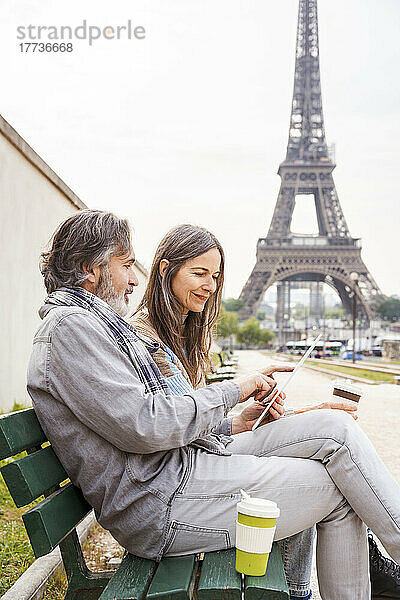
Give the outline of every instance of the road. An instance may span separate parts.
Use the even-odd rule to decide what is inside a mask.
[[[370,438],[383,461],[396,480],[400,483],[400,386],[389,384],[372,385],[356,382],[362,391],[358,412],[359,416],[358,423]],[[304,367],[289,386],[286,391],[287,398],[286,403],[288,407],[298,407],[310,404],[316,404],[332,396],[332,381],[338,377],[315,371]],[[271,364],[284,364],[284,357],[266,356],[257,351],[251,350],[246,350],[235,353],[239,357],[238,376]],[[316,576],[315,566],[314,564],[312,579],[313,600],[320,600]],[[279,373],[276,377],[277,381],[283,383],[289,375]],[[241,410],[243,405],[240,405],[233,410]]]

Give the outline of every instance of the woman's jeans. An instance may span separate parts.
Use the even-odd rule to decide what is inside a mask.
[[[313,527],[290,537],[278,541],[280,548],[285,573],[291,598],[308,598],[310,594],[310,585],[312,562],[314,541],[316,529],[317,528]]]
[[[281,511],[277,522],[276,539],[281,540],[303,531],[317,524],[317,568],[320,592],[323,600],[370,600],[369,566],[366,524],[376,534],[394,560],[400,563],[400,488],[379,458],[372,444],[352,417],[342,411],[318,410],[279,420],[259,428],[255,431],[235,435],[229,447],[233,456],[220,456],[193,449],[191,453],[191,465],[186,479],[172,502],[169,534],[164,552],[170,556],[229,548],[235,545],[236,504],[240,499],[240,487],[250,494],[276,501]]]

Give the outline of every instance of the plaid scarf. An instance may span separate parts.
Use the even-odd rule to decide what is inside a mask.
[[[95,315],[104,323],[116,341],[120,350],[126,353],[134,366],[136,374],[145,387],[146,391],[151,393],[164,392],[166,396],[171,394],[163,376],[150,355],[159,349],[159,344],[140,337],[133,326],[126,321],[105,302],[95,295],[80,287],[75,288],[61,288],[49,294],[45,301],[45,305],[68,306],[75,306],[83,308]]]

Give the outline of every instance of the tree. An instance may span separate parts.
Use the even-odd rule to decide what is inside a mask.
[[[264,330],[260,330],[260,345],[268,345],[271,340],[275,337],[274,334],[274,333],[267,329],[262,329]]]
[[[225,311],[234,312],[238,312],[243,306],[243,301],[239,299],[229,298],[227,299],[222,301],[222,306],[227,310]]]
[[[260,330],[260,323],[255,317],[251,317],[238,329],[237,336],[238,341],[247,345],[267,345],[270,340],[274,337],[273,333],[268,330]]]
[[[384,301],[377,307],[377,311],[381,318],[388,321],[394,322],[400,319],[400,299],[393,297],[389,297]]]
[[[259,323],[255,317],[251,317],[239,328],[237,336],[239,342],[248,345],[257,345],[259,341],[260,327]]]
[[[265,312],[263,311],[258,311],[256,317],[258,321],[262,321],[265,320],[266,316]]]
[[[236,334],[238,329],[238,322],[237,313],[228,311],[223,307],[221,307],[220,315],[216,327],[216,336],[223,338],[228,338],[232,334]]]

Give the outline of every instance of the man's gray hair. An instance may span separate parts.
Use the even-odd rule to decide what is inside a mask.
[[[130,252],[131,246],[130,230],[127,220],[121,219],[112,213],[96,210],[87,209],[78,212],[63,222],[58,228],[50,241],[50,249],[41,255],[40,268],[47,291],[50,293],[62,287],[73,287],[81,285],[88,276],[83,267],[87,269],[108,264],[111,255],[121,256]]]

